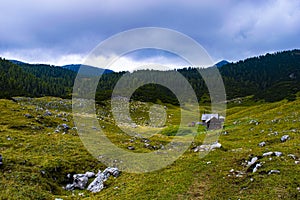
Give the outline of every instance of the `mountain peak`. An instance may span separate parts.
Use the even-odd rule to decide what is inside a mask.
[[[217,67],[221,67],[227,64],[228,64],[230,63],[226,60],[222,60],[215,64]]]

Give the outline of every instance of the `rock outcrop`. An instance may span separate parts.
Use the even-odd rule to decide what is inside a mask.
[[[118,177],[120,173],[118,169],[119,168],[115,168],[107,167],[103,172],[99,171],[96,176],[96,177],[92,183],[91,182],[87,189],[88,190],[93,193],[100,192],[104,187],[104,183],[111,175],[115,177]]]
[[[81,189],[81,190],[85,189],[88,182],[89,178],[92,178],[96,176],[96,178],[88,185],[87,190],[94,193],[99,192],[104,188],[104,183],[111,175],[114,177],[118,177],[120,173],[120,172],[117,168],[107,167],[102,173],[99,169],[99,171],[95,176],[95,173],[93,172],[87,172],[84,174],[74,174],[73,177],[73,183],[71,184],[67,184],[65,188],[67,190]]]

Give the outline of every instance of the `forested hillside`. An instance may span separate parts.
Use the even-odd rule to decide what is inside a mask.
[[[290,51],[286,51],[250,58],[234,63],[223,64],[219,69],[225,84],[227,99],[230,99],[252,95],[254,100],[277,101],[286,98],[290,100],[295,99],[296,93],[300,91],[300,50],[294,50]],[[0,63],[0,68],[1,98],[6,98],[14,96],[43,96],[48,95],[62,97],[71,97],[72,88],[77,72],[60,67],[45,65],[33,65],[20,62],[15,64],[1,58]],[[140,88],[134,93],[132,99],[155,102],[159,99],[163,102],[177,104],[178,102],[174,94],[166,88],[159,85],[149,84]],[[190,67],[176,70],[186,78],[194,89],[197,96],[200,102],[209,102],[209,95],[205,83],[199,74],[198,69]],[[116,83],[123,76],[125,72],[113,73],[103,74],[99,82],[96,97],[98,101],[109,99]],[[167,78],[172,77],[167,74],[173,72],[159,72]],[[210,69],[200,69],[205,71]]]
[[[57,67],[46,65],[36,65],[22,64],[19,66],[8,61],[4,59],[0,59],[0,90],[1,88],[0,97],[3,98],[8,98],[14,96],[28,96],[32,97],[47,96],[68,97],[71,93],[71,89],[77,73]]]
[[[225,83],[227,95],[232,98],[234,97],[243,96],[254,94],[256,99],[264,99],[267,101],[275,101],[280,100],[286,97],[287,98],[293,99],[296,92],[300,91],[299,83],[300,83],[300,50],[294,50],[292,51],[287,51],[251,58],[231,64],[228,64],[220,68],[221,73]]]
[[[295,50],[291,51],[287,51],[250,58],[236,63],[228,63],[218,68],[222,76],[225,85],[227,98],[228,99],[253,95],[253,100],[264,100],[270,102],[278,101],[284,99],[294,100],[297,92],[300,92],[300,50]],[[136,91],[133,97],[138,100],[144,100],[147,96],[149,101],[154,101],[158,98],[164,102],[173,103],[177,103],[175,96],[166,88],[156,85],[146,85]],[[205,103],[209,101],[209,96],[207,88],[204,81],[199,74],[198,69],[190,67],[176,70],[179,72],[187,79],[193,88],[200,102]],[[115,75],[109,75],[102,81],[100,81],[98,89],[99,93],[107,97],[114,84],[116,83],[121,74]],[[109,88],[105,84],[109,82]],[[165,75],[166,79],[171,76]],[[204,71],[210,69],[199,69]],[[169,72],[160,72],[163,73],[171,73]]]

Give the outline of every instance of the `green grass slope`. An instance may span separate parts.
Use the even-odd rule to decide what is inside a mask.
[[[201,127],[190,148],[180,158],[170,165],[158,171],[141,174],[136,174],[123,172],[118,178],[110,178],[105,184],[105,189],[99,193],[93,194],[85,190],[65,191],[62,187],[68,183],[67,174],[102,170],[106,167],[89,153],[83,145],[74,128],[66,132],[62,130],[55,132],[58,126],[64,123],[72,128],[71,101],[57,98],[44,97],[36,99],[19,98],[17,103],[9,100],[0,100],[0,153],[3,157],[3,165],[0,169],[0,199],[53,199],[57,198],[68,199],[300,199],[300,164],[296,164],[300,156],[300,112],[300,99],[290,102],[284,100],[276,103],[260,103],[253,104],[233,103],[227,111],[227,116],[223,133],[219,138],[222,148],[211,152],[203,158],[199,158],[199,153],[195,153],[192,148],[202,143],[204,137],[212,132],[206,132]],[[97,113],[99,120],[109,138],[118,146],[125,149],[129,145],[135,146],[134,152],[149,152],[155,150],[145,148],[143,143],[139,138],[131,142],[132,137],[125,134],[115,125],[108,108],[109,102],[97,106]],[[155,127],[155,131],[159,130],[162,134],[154,134],[150,139],[150,144],[154,146],[165,145],[172,139],[172,135],[180,116],[178,107],[167,105],[168,109],[167,114],[168,118],[167,123],[168,127]],[[138,131],[151,134],[152,129],[146,123],[150,104],[133,102],[131,106],[133,111],[132,116],[138,125]],[[279,151],[283,153],[281,157],[271,156],[261,158],[262,166],[257,172],[253,173],[243,164],[254,156],[259,156],[268,151]],[[290,135],[290,141],[280,142],[281,135]],[[280,170],[279,174],[267,174],[271,170]],[[258,146],[261,141],[266,141],[266,146],[262,147]],[[188,126],[182,134],[190,134]],[[287,154],[293,154],[298,158],[294,159]],[[45,115],[47,109],[52,115]],[[201,110],[208,109],[201,106]]]

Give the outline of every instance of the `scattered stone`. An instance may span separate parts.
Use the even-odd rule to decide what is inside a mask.
[[[52,116],[52,113],[48,110],[46,110],[44,114],[44,116]]]
[[[199,152],[206,151],[215,150],[213,149],[221,148],[222,146],[220,143],[216,142],[210,145],[203,145],[197,146],[194,150],[194,152],[198,152],[199,150]]]
[[[111,175],[115,177],[118,177],[120,172],[119,172],[118,168],[114,168],[108,167],[103,172],[99,171],[96,176],[96,177],[92,183],[88,186],[87,190],[94,193],[99,192],[104,188],[104,183],[109,177]]]
[[[295,161],[295,164],[299,164],[300,162],[300,161]]]
[[[207,161],[209,162],[206,162],[206,164],[211,164],[211,161]]]
[[[283,135],[281,138],[281,142],[284,142],[288,140],[289,138],[290,140],[290,136],[288,135]]]
[[[55,131],[55,133],[59,133],[61,131],[65,132],[64,133],[68,132],[69,129],[72,129],[66,124],[60,124],[62,125],[58,125]]]
[[[255,162],[256,164],[256,162],[258,159],[258,157],[254,157],[250,160],[252,161],[248,161],[247,164],[248,167],[253,165]]]
[[[253,124],[258,125],[260,123],[258,121],[254,120],[250,120],[249,124]]]
[[[127,149],[131,150],[135,150],[135,147],[133,146],[128,146]]]
[[[85,196],[84,193],[78,193],[78,196],[84,197]]]
[[[156,150],[159,149],[158,147],[154,145],[153,147],[152,145],[152,149]]]
[[[129,142],[133,143],[135,140],[134,139],[130,139]]]
[[[296,160],[296,156],[292,154],[288,154],[287,156],[292,158],[292,159]]]
[[[272,152],[267,152],[262,154],[263,157],[270,156],[274,153]]]
[[[66,124],[63,124],[61,125],[63,129],[68,130],[71,128]]]
[[[238,178],[244,177],[243,176],[245,173],[241,171],[236,170],[236,171],[233,169],[232,169],[228,172],[232,173],[227,176],[234,176]]]
[[[141,142],[148,143],[150,142],[150,140],[146,138],[142,138],[141,141]]]
[[[0,157],[0,167],[3,165],[2,156],[1,154]]]
[[[236,125],[241,122],[239,121],[235,121],[234,120],[233,125]]]
[[[66,122],[70,121],[66,118],[62,118],[61,120]]]
[[[263,165],[261,163],[257,163],[255,167],[254,167],[252,172],[255,173],[258,169],[259,168]]]
[[[280,171],[278,170],[270,170],[268,173],[269,176],[271,174],[278,173],[279,175]]]
[[[9,136],[7,136],[7,140],[9,141],[13,139]]]
[[[258,145],[261,147],[264,147],[266,144],[266,142],[262,141],[264,142],[260,142]]]
[[[279,157],[283,155],[283,153],[282,152],[278,152],[276,151],[274,152],[275,156]]]
[[[273,156],[271,155],[279,157],[283,155],[283,153],[281,152],[276,151],[274,152],[267,152],[262,154],[263,157],[269,156]]]
[[[30,114],[28,113],[24,115],[26,118],[35,118]]]
[[[210,148],[211,149],[221,148],[222,146],[220,143],[216,142],[212,144]]]

